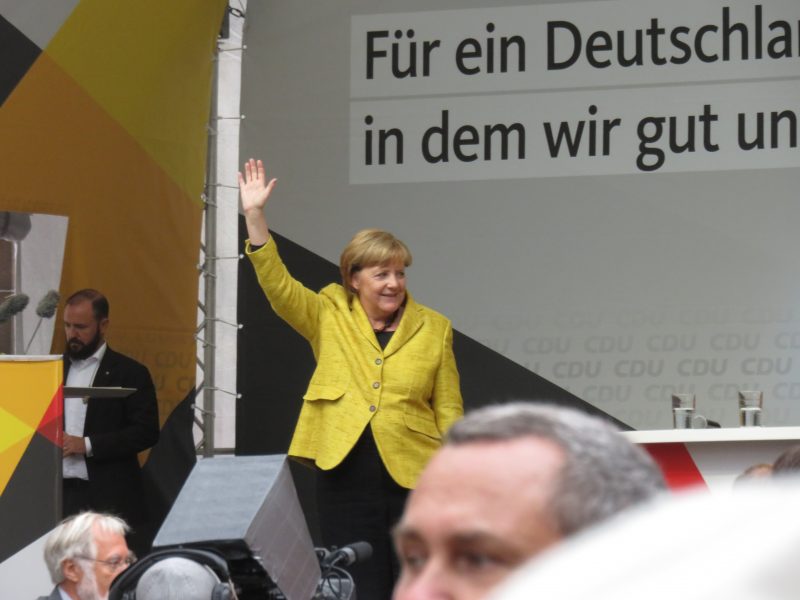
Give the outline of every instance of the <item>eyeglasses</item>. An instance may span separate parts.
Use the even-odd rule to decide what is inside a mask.
[[[126,568],[134,564],[138,560],[134,553],[130,553],[126,558],[116,556],[106,560],[97,559],[86,556],[77,556],[76,558],[87,560],[103,564],[115,571],[125,566]]]

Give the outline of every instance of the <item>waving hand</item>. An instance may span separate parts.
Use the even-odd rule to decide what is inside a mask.
[[[251,244],[260,245],[265,244],[269,237],[269,231],[263,209],[277,181],[274,177],[267,182],[263,161],[250,158],[244,165],[244,175],[239,171],[238,180],[242,205]]]

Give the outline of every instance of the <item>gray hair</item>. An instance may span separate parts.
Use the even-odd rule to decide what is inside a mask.
[[[111,515],[87,511],[66,518],[51,532],[46,541],[44,549],[44,558],[53,583],[58,584],[64,580],[62,565],[65,560],[81,557],[95,558],[97,550],[94,540],[93,529],[95,525],[102,531],[123,536],[130,530],[128,526],[121,518]]]
[[[213,570],[207,566],[186,558],[175,556],[160,561],[148,568],[138,581],[136,588],[136,600],[206,600],[213,597],[213,591],[220,580]]]
[[[527,402],[514,402],[486,407],[471,412],[454,424],[447,434],[445,444],[451,446],[480,442],[505,441],[531,436],[551,441],[564,451],[565,461],[549,502],[550,511],[564,536],[569,535],[615,514],[626,508],[654,497],[666,487],[661,470],[644,450],[630,442],[611,424],[601,419],[568,407]]]

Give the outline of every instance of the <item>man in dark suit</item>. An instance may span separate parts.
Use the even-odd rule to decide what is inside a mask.
[[[135,392],[126,397],[98,398],[65,398],[64,412],[65,420],[63,479],[63,512],[65,516],[87,509],[116,514],[125,519],[133,530],[130,540],[131,548],[142,554],[148,550],[149,536],[148,511],[137,454],[155,445],[159,436],[158,408],[153,381],[146,367],[136,361],[109,348],[104,339],[109,323],[109,304],[104,295],[92,288],[77,291],[67,299],[64,314],[66,349],[64,361],[65,385],[72,387],[114,387],[135,388]]]

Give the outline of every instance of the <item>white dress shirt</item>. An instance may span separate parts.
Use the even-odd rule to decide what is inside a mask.
[[[93,355],[83,360],[70,359],[71,364],[65,385],[69,387],[91,387],[98,369],[107,347],[104,341]],[[87,404],[84,398],[77,397],[64,398],[65,433],[74,436],[83,436],[87,409]],[[88,472],[84,455],[72,455],[63,458],[63,478],[76,478],[88,480]],[[84,440],[86,445],[86,455],[91,456],[91,443],[87,436]]]

